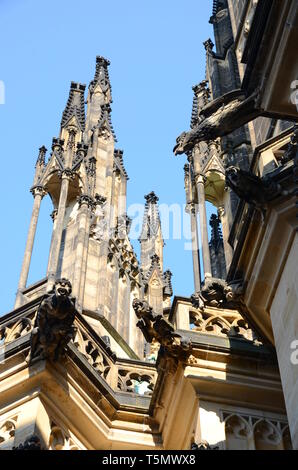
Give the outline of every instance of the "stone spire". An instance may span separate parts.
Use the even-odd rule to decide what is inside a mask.
[[[39,148],[39,152],[35,167],[35,174],[34,178],[33,187],[39,184],[41,178],[46,166],[46,156],[47,148],[44,146],[43,146]]]
[[[107,59],[101,56],[97,56],[96,59],[96,67],[94,79],[91,83],[90,85],[93,86],[97,83],[99,83],[101,87],[104,92],[108,90],[108,88],[111,92],[111,85],[109,77],[108,66],[110,65],[110,61]]]
[[[110,104],[112,103],[111,86],[109,76],[108,67],[111,63],[109,61],[101,56],[96,56],[96,66],[94,78],[89,84],[87,102],[86,132],[93,130],[95,126],[99,125],[100,121],[107,118],[107,119],[111,127],[110,116],[111,111]]]
[[[69,95],[66,106],[63,112],[62,116],[61,125],[61,129],[66,128],[69,124],[73,124],[78,127],[83,133],[85,126],[85,116],[84,93],[86,85],[78,83],[72,82],[71,83]]]
[[[161,222],[158,207],[158,198],[154,192],[151,192],[144,197],[146,201],[141,235],[139,240],[141,244],[141,267],[143,274],[145,289],[145,295],[147,295],[149,303],[156,313],[163,313],[164,308],[170,307],[170,299],[172,295],[171,272],[167,271],[163,274],[163,249],[164,243],[161,228]]]
[[[162,253],[163,251],[163,242],[160,218],[157,204],[159,199],[153,191],[145,196],[146,201],[141,234],[140,238],[141,248],[141,265],[144,272],[149,270],[151,263],[151,259],[153,255],[158,255],[162,271],[163,259]]]

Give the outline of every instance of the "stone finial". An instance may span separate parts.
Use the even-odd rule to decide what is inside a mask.
[[[112,101],[111,98],[111,86],[109,76],[108,68],[110,64],[109,60],[101,56],[97,56],[96,59],[96,66],[94,78],[91,82],[89,88],[92,92],[97,83],[98,84],[99,84],[102,90],[105,95],[109,90],[110,92],[110,102]]]
[[[156,203],[160,200],[159,199],[156,195],[154,191],[151,191],[150,193],[144,196],[145,199],[147,204],[151,203],[154,204],[158,204]]]
[[[214,44],[210,38],[207,39],[207,40],[203,42],[204,47],[207,53],[208,52],[212,52],[214,45]]]
[[[98,55],[97,57],[96,55],[96,64],[100,65],[98,66],[108,67],[110,65],[110,61],[106,58],[102,56]]]
[[[57,153],[60,154],[63,152],[64,148],[64,139],[56,138],[54,137],[52,140],[52,151]]]
[[[36,166],[40,165],[41,166],[45,166],[45,160],[47,149],[45,146],[43,146],[39,148],[39,154],[36,162]]]

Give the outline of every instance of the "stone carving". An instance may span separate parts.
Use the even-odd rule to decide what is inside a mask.
[[[254,448],[260,450],[269,448],[273,450],[290,449],[292,448],[291,439],[288,433],[288,423],[272,419],[266,419],[262,417],[238,414],[240,413],[224,413],[223,417],[225,422],[226,442],[227,449],[233,450],[233,439],[242,439],[243,441],[247,440],[247,449],[252,449],[252,443]]]
[[[242,301],[243,289],[243,285],[242,281],[235,281],[231,284],[227,284],[225,280],[213,278],[208,278],[205,282],[204,286],[202,287],[201,291],[197,292],[191,296],[192,305],[196,308],[204,310],[205,306],[220,307],[224,307],[229,306],[230,308],[237,307]]]
[[[65,178],[70,179],[68,180],[72,180],[74,179],[76,174],[73,170],[69,168],[64,168],[66,169],[60,170],[58,172],[58,177],[62,179]]]
[[[108,255],[108,260],[109,264],[115,266],[117,270],[119,270],[123,277],[125,273],[128,276],[132,283],[138,282],[138,277],[140,273],[137,257],[135,253],[128,244],[125,239],[117,237],[109,240]]]
[[[103,140],[107,141],[113,138],[115,142],[117,141],[111,120],[111,107],[109,103],[106,103],[101,106],[101,114],[99,118],[97,126],[98,128],[98,136],[102,138]]]
[[[43,198],[47,193],[47,192],[44,188],[44,187],[40,185],[36,185],[30,189],[30,191],[34,198],[38,195],[42,196],[40,197]]]
[[[85,204],[89,207],[88,208],[94,209],[95,208],[95,204],[93,200],[89,195],[83,194],[79,196],[78,195],[77,200],[79,204],[79,208],[80,207],[84,204]]]
[[[18,416],[8,419],[0,425],[0,444],[7,441],[8,440],[15,436],[16,425]]]
[[[100,375],[106,379],[111,367],[106,357],[103,352],[100,348],[85,331],[77,328],[76,336],[74,340],[74,344],[78,349],[86,358],[89,363]],[[111,357],[114,359],[115,355],[109,347],[109,352]]]
[[[176,140],[176,144],[173,151],[176,155],[184,153],[193,149],[195,145],[202,141],[209,141],[227,135],[256,117],[262,113],[258,106],[258,102],[259,90],[247,97],[242,90],[235,90],[226,94],[211,102],[202,109],[199,115],[198,123],[188,132],[183,132]]]
[[[286,163],[291,160],[297,158],[298,148],[298,125],[295,125],[291,137],[290,142],[287,147],[286,151],[285,151],[281,161],[282,164]]]
[[[268,176],[260,178],[250,172],[245,171],[233,166],[227,168],[225,173],[226,177],[226,183],[239,197],[241,199],[252,205],[263,213],[267,206],[268,202],[278,195],[287,195],[290,193],[282,189],[281,185],[275,182]]]
[[[139,320],[137,325],[141,330],[147,342],[151,343],[154,339],[162,345],[160,350],[162,355],[166,355],[181,361],[186,361],[190,354],[192,349],[191,342],[188,338],[184,338],[180,334],[176,333],[172,324],[164,318],[162,314],[155,314],[152,309],[146,301],[137,299],[134,299],[132,304],[136,315]]]
[[[212,446],[206,441],[201,441],[203,442],[197,443],[193,442],[191,445],[191,450],[219,450],[219,446],[213,445]]]
[[[71,82],[68,100],[65,108],[62,115],[61,128],[66,127],[73,117],[75,117],[79,126],[82,131],[85,127],[85,118],[84,97],[85,85],[79,83]]]
[[[81,450],[78,446],[73,440],[69,434],[68,430],[64,430],[59,426],[57,426],[53,421],[51,424],[51,432],[49,440],[49,449],[57,451],[58,450]]]
[[[34,318],[35,314],[30,314],[28,317],[24,317],[5,325],[0,328],[0,341],[2,340],[4,344],[6,344],[19,338],[27,334],[32,331],[33,327]]]
[[[217,336],[232,337],[240,337],[256,343],[260,344],[256,336],[249,326],[245,319],[238,313],[234,311],[222,313],[218,313],[213,311],[199,310],[190,312],[190,327],[192,331],[197,331],[210,334],[213,334]]]
[[[145,371],[120,369],[118,379],[118,389],[129,392],[142,394],[143,395],[151,395],[154,387],[156,378],[152,375],[143,372]]]
[[[24,442],[24,443],[19,444],[19,446],[13,448],[12,450],[21,450],[23,451],[28,450],[32,451],[33,450],[43,450],[41,444],[41,442],[38,436],[36,435],[31,435],[31,436],[27,438]]]
[[[76,331],[73,325],[76,311],[75,306],[75,299],[71,297],[72,288],[71,283],[67,280],[63,278],[56,281],[53,290],[44,296],[40,304],[31,337],[31,345],[29,359],[29,363],[35,358],[50,359],[56,361],[65,355],[65,348],[68,342],[73,339]]]
[[[83,161],[87,154],[88,149],[88,145],[87,145],[82,142],[78,142],[77,144],[77,148],[76,153],[73,160],[72,165],[73,170],[77,169],[80,165],[82,161]]]

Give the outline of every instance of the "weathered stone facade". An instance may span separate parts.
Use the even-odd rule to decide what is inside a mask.
[[[115,148],[116,139],[111,120],[111,88],[108,71],[109,60],[97,56],[95,75],[88,88],[86,114],[84,101],[85,85],[72,82],[58,137],[53,139],[51,154],[47,160],[44,145],[39,150],[31,192],[35,197],[14,310],[0,319],[0,449],[32,450],[131,449],[159,450],[164,449],[298,449],[298,416],[296,406],[298,395],[297,367],[293,353],[298,347],[297,324],[297,179],[297,108],[289,98],[297,69],[296,51],[298,24],[298,8],[296,0],[214,0],[211,21],[214,29],[215,47],[210,39],[204,42],[207,63],[205,79],[193,88],[194,94],[190,130],[177,138],[176,153],[187,153],[184,171],[186,209],[191,219],[194,287],[192,298],[172,296],[171,272],[163,267],[163,241],[157,195],[152,192],[147,195],[140,241],[142,258],[138,261],[129,238],[130,221],[126,213],[127,174],[124,166],[123,151]],[[42,198],[48,195],[53,203],[53,231],[46,278],[31,286],[26,286]],[[217,212],[209,221],[213,231],[209,240],[206,201],[213,204]]]

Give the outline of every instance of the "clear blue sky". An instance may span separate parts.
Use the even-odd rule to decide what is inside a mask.
[[[144,202],[143,196],[154,189],[163,204],[184,203],[183,170],[185,156],[173,157],[172,149],[177,135],[189,128],[192,100],[192,86],[205,77],[205,52],[201,42],[212,36],[212,28],[208,22],[212,9],[212,0],[88,0],[84,2],[76,0],[0,0],[0,40],[2,46],[0,76],[5,85],[5,104],[0,106],[0,144],[2,176],[1,183],[1,228],[0,238],[1,282],[0,315],[12,309],[20,271],[32,206],[32,197],[30,193],[38,149],[43,144],[50,150],[52,138],[58,135],[61,116],[68,94],[70,82],[75,81],[88,84],[94,74],[96,55],[103,55],[111,60],[110,73],[113,97],[112,121],[118,140],[118,148],[124,149],[124,161],[130,179],[128,183],[128,203]],[[190,295],[193,291],[192,263],[191,252],[184,252],[184,240],[167,240],[164,251],[165,267],[172,270],[175,295]],[[44,277],[47,261],[52,224],[49,214],[51,205],[45,200],[40,220],[29,283]]]

